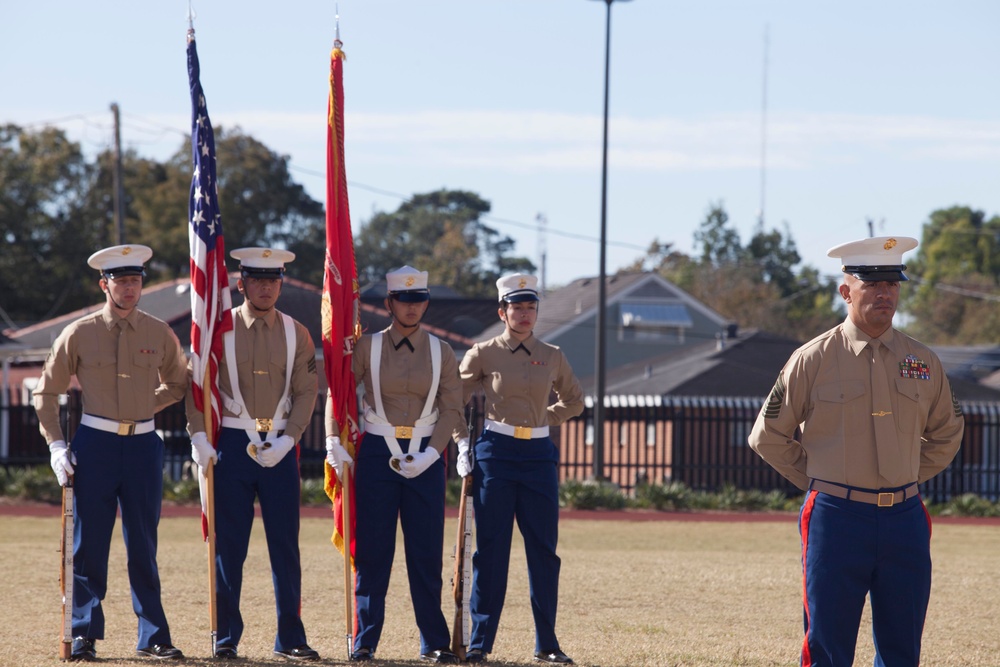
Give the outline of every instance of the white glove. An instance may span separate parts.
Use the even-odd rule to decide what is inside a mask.
[[[191,458],[199,467],[203,471],[206,469],[210,461],[216,462],[218,458],[217,452],[208,441],[206,432],[196,432],[191,438]]]
[[[339,436],[328,436],[326,439],[326,461],[336,472],[338,479],[342,479],[350,465],[354,462],[347,450],[342,445]]]
[[[66,486],[70,475],[74,473],[73,463],[76,464],[76,457],[68,448],[65,440],[57,440],[49,444],[50,454],[50,464],[56,476],[60,486]]]
[[[289,435],[282,435],[271,441],[267,441],[262,445],[257,447],[257,454],[256,459],[259,464],[264,467],[272,467],[278,464],[295,445],[295,441]]]
[[[439,459],[440,455],[438,451],[432,448],[428,448],[427,450],[407,456],[399,462],[400,468],[400,474],[409,479],[414,478],[426,471],[433,463]]]
[[[456,471],[460,477],[465,477],[472,472],[472,465],[470,455],[470,444],[468,438],[463,438],[458,441],[457,446],[458,451],[456,459]]]

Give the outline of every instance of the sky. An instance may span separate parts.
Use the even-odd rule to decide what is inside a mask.
[[[712,205],[722,204],[745,245],[759,224],[792,236],[805,263],[833,276],[840,266],[825,254],[834,245],[876,234],[920,237],[931,211],[959,204],[1000,215],[1000,4],[994,0],[902,1],[629,0],[612,5],[606,232],[608,273],[637,261],[654,240],[697,256],[694,235]],[[515,253],[543,265],[547,288],[599,274],[606,4],[595,0],[284,0],[203,0],[192,2],[203,84],[213,126],[239,127],[289,159],[292,175],[316,200],[325,200],[325,125],[329,63],[338,12],[345,62],[346,167],[354,232],[377,211],[393,211],[410,196],[443,188],[473,191],[493,205],[485,223],[516,240]],[[33,128],[56,124],[92,154],[113,146],[112,102],[121,108],[123,147],[163,160],[189,140],[190,112],[185,49],[188,0],[145,2],[114,0],[23,2],[0,0],[5,36],[0,42],[0,121]]]

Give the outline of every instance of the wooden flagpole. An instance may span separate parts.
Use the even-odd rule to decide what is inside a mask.
[[[342,492],[342,531],[344,543],[344,550],[345,614],[346,640],[348,660],[350,660],[353,653],[353,631],[354,619],[353,608],[354,590],[351,545],[351,524],[350,520],[351,508],[350,477],[350,468],[346,463],[343,467],[343,475],[341,480]]]
[[[67,660],[71,659],[73,638],[72,619],[74,572],[73,540],[74,534],[74,513],[73,500],[74,496],[73,479],[71,475],[62,489],[62,530],[60,547],[61,559],[61,572],[60,579],[62,598],[62,625],[59,655],[62,660]]]
[[[214,461],[210,459],[205,470],[206,482],[206,501],[205,505],[208,561],[209,607],[209,614],[211,649],[211,655],[214,659],[216,654],[218,629],[217,612],[216,581],[216,549],[214,487]],[[212,420],[212,412],[211,405],[212,395],[209,370],[210,364],[206,363],[203,384],[203,411],[206,437],[210,438],[209,444],[215,447],[213,440],[214,430]]]

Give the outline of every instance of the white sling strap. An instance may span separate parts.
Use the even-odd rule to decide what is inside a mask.
[[[381,391],[380,375],[383,332],[378,332],[372,336],[370,359],[375,406],[373,416],[370,406],[365,412],[366,423],[382,426],[389,424],[385,414]],[[441,369],[441,345],[439,339],[432,334],[428,334],[432,368],[432,383],[420,417],[415,426],[430,426],[437,421],[437,414],[433,407],[438,389]],[[403,458],[402,449],[395,435],[389,435],[379,428],[379,434],[383,434],[390,452],[397,458]],[[415,435],[409,439],[408,454],[419,450],[419,443],[422,438]]]
[[[235,328],[223,334],[224,349],[233,397],[229,397],[220,391],[226,409],[235,414],[240,421],[254,419],[248,412],[239,387],[235,349]],[[285,412],[290,412],[289,395],[291,376],[293,368],[296,345],[294,322],[290,316],[279,312],[284,330],[286,342],[286,366],[284,392],[277,404],[272,423],[285,422],[280,416]],[[261,445],[262,441],[257,428],[244,428],[252,444]],[[243,321],[237,317],[238,308],[233,308],[232,313],[234,323]],[[229,417],[223,417],[224,426]],[[271,430],[281,430],[275,427]]]

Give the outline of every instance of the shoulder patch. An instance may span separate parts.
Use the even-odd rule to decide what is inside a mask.
[[[779,416],[781,407],[786,393],[786,388],[782,371],[779,375],[769,395],[763,410],[763,415],[765,419],[775,419]]]
[[[961,407],[959,402],[953,391],[952,391],[952,400],[954,413],[956,417],[962,417],[963,415]]]

